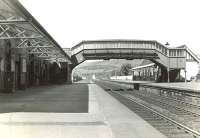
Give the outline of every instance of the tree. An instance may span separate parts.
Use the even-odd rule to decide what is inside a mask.
[[[131,68],[132,68],[131,64],[127,63],[126,63],[122,65],[120,70],[121,74],[121,75],[128,76]]]

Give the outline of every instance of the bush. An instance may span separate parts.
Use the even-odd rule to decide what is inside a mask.
[[[128,76],[130,73],[130,69],[132,68],[131,64],[127,63],[122,65],[120,70],[121,74],[121,75],[126,76]]]

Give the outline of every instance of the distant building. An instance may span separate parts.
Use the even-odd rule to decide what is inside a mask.
[[[144,60],[144,62],[140,63],[142,64],[138,66],[131,69],[132,73],[132,80],[141,81],[159,81],[159,80],[161,76],[161,71],[162,71],[160,67],[150,61],[146,60]],[[192,62],[188,62],[187,65],[187,80],[190,81],[200,81],[200,66],[199,64],[199,69],[197,69],[197,63]],[[175,77],[174,82],[180,82],[184,81],[184,70],[181,70],[178,74],[176,78]]]
[[[144,61],[140,66],[136,67],[135,67],[131,69],[133,77],[132,75],[132,79],[134,80],[138,80],[149,81],[156,81],[158,76],[158,69],[159,69],[157,65],[154,63],[146,61]]]

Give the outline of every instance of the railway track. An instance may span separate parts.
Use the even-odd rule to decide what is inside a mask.
[[[176,105],[177,108],[182,108],[183,110],[187,110],[192,114],[197,115],[195,116],[200,116],[200,108],[199,106],[184,102],[180,100],[178,100],[171,98],[157,95],[146,92],[145,92],[139,91],[141,92],[137,92],[135,93],[142,95],[140,96],[151,97],[152,99],[156,99],[160,102],[165,102],[166,104],[166,102],[170,104],[168,105],[172,105],[170,106]]]
[[[97,84],[99,85],[110,94],[116,98],[122,103],[141,117],[158,130],[165,135],[170,138],[200,138],[200,134],[199,132],[194,130],[182,123],[178,122],[177,121],[150,107],[143,103],[139,102],[133,97],[129,95],[120,87],[116,88],[116,86],[112,84],[109,83],[109,84],[103,82],[99,82],[98,80]],[[176,111],[176,115],[177,114],[181,113],[179,114],[183,115],[183,111],[178,111],[183,109],[174,108],[174,111]],[[191,114],[187,111],[184,112],[185,117],[190,117],[194,115],[195,114]],[[151,97],[148,101],[148,102],[152,101]],[[136,98],[141,98],[140,95]],[[164,106],[165,105],[166,107],[166,104],[162,105]]]
[[[133,96],[141,99],[147,102],[160,107],[169,111],[175,115],[176,115],[187,124],[188,122],[193,123],[195,123],[197,120],[199,123],[200,119],[200,111],[199,106],[190,104],[186,104],[185,102],[179,102],[176,100],[171,99],[160,96],[154,95],[156,94],[151,94],[147,92],[139,91],[135,90],[134,93],[129,91],[126,91],[126,95],[130,97]],[[121,86],[115,85],[114,86],[114,87],[118,87],[117,89],[115,88],[115,90],[120,90],[124,92],[121,94],[125,94],[124,91]]]

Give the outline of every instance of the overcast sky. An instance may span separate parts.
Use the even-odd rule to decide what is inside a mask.
[[[54,38],[62,47],[71,47],[83,40],[112,39],[139,39],[156,40],[164,44],[168,41],[171,46],[177,46],[185,44],[196,53],[200,53],[200,4],[199,0],[20,0],[21,2],[27,9],[43,26]]]

